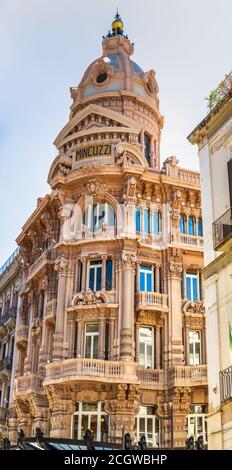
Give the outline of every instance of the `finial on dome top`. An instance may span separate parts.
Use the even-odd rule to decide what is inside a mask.
[[[117,8],[116,14],[113,21],[112,22],[112,31],[109,31],[106,37],[110,37],[119,35],[124,36],[127,40],[128,38],[128,36],[123,34],[123,30],[124,26],[123,22]],[[104,35],[103,38],[104,39],[105,39]]]

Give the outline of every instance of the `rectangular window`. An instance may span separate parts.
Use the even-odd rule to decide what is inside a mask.
[[[98,358],[98,354],[99,334],[99,324],[97,323],[92,323],[90,324],[86,324],[85,333],[85,358],[89,358],[96,359]]]
[[[150,209],[144,209],[144,232],[146,233],[150,233]]]
[[[95,292],[101,290],[102,269],[102,261],[100,260],[93,260],[95,261],[90,261],[89,265],[88,282],[88,288]]]
[[[197,275],[187,273],[186,276],[186,291],[187,299],[195,301],[197,300]]]
[[[152,292],[152,267],[146,266],[140,266],[140,291],[143,292]]]
[[[190,331],[189,334],[189,357],[190,365],[200,365],[200,332],[198,331]]]
[[[106,289],[107,291],[111,291],[112,289],[112,270],[113,264],[111,259],[107,259],[106,264]]]
[[[153,328],[151,327],[140,327],[139,334],[139,367],[144,368],[154,368],[154,339]]]

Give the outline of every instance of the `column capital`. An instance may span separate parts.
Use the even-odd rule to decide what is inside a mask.
[[[55,261],[55,265],[54,267],[56,271],[58,271],[59,274],[65,274],[68,266],[68,259],[63,255],[59,256],[58,256]]]
[[[137,257],[135,253],[129,252],[125,250],[122,250],[122,260],[123,268],[130,268],[134,267],[135,264],[137,260]]]

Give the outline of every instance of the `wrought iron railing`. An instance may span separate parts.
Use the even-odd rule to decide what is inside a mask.
[[[3,265],[0,268],[0,277],[1,275],[7,268],[8,267],[9,267],[12,262],[19,253],[19,247],[16,248],[16,249]]]
[[[219,375],[220,383],[220,392],[221,400],[222,402],[229,399],[232,399],[232,366],[231,366],[227,368],[221,371],[220,371]]]
[[[232,208],[230,208],[220,217],[213,223],[213,232],[214,248],[217,249],[232,235]]]

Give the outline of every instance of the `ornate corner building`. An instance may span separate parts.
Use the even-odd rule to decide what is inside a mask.
[[[176,157],[167,158],[160,170],[160,142],[163,118],[159,110],[158,87],[154,71],[144,72],[131,58],[134,46],[123,32],[122,20],[117,14],[111,30],[102,42],[103,54],[87,68],[79,86],[71,88],[72,105],[69,120],[55,140],[58,154],[51,166],[48,177],[51,193],[38,200],[37,207],[24,226],[17,240],[24,260],[24,278],[20,295],[19,322],[16,334],[16,355],[14,395],[9,422],[11,440],[15,440],[17,428],[22,427],[26,435],[31,435],[38,425],[47,436],[82,438],[85,429],[91,428],[97,440],[120,441],[123,432],[129,432],[137,440],[144,434],[150,446],[169,446],[173,436],[175,448],[184,446],[186,437],[202,435],[207,440],[205,415],[207,404],[207,383],[204,309],[201,270],[203,266],[203,246],[199,174],[179,167]]]

